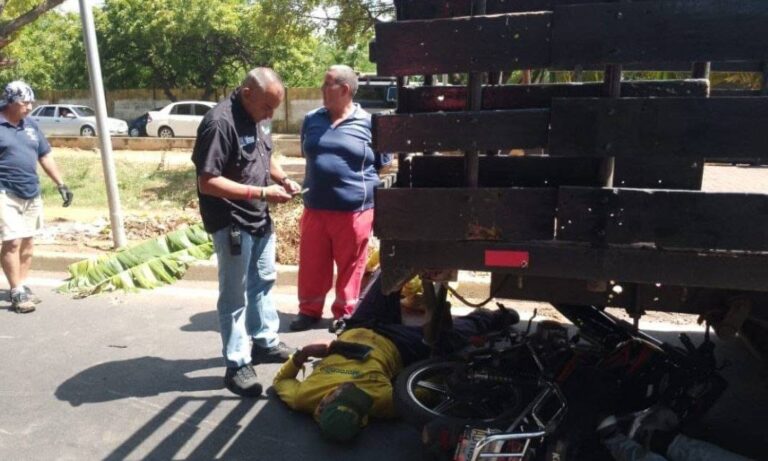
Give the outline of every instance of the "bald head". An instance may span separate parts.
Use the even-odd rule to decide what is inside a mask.
[[[272,118],[274,111],[282,102],[285,92],[283,84],[279,76],[272,69],[264,67],[257,67],[247,73],[241,84],[240,91],[241,100],[245,109],[256,123]]]
[[[265,90],[270,86],[276,84],[283,88],[283,84],[279,76],[271,68],[263,67],[257,67],[248,72],[241,83],[241,86],[246,86],[254,89]]]

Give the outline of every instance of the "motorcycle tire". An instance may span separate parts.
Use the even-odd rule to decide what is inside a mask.
[[[461,427],[475,425],[490,428],[505,429],[523,409],[526,403],[523,397],[525,393],[512,384],[504,384],[504,392],[509,395],[503,405],[498,405],[492,408],[482,406],[491,413],[472,407],[472,401],[457,406],[456,410],[441,411],[440,404],[432,405],[427,402],[435,395],[422,395],[428,393],[441,393],[436,390],[444,387],[445,383],[439,383],[466,364],[458,358],[434,358],[412,364],[400,373],[394,383],[393,397],[395,408],[403,419],[420,430],[429,422],[439,420],[445,424]],[[477,392],[469,396],[469,400],[477,400],[477,396],[488,395],[483,383],[477,385]],[[421,387],[425,392],[418,392]]]

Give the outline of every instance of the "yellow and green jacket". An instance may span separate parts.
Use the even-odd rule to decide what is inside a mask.
[[[369,357],[364,361],[349,359],[337,354],[331,354],[315,364],[313,372],[302,381],[297,379],[300,368],[296,367],[291,358],[283,365],[274,379],[273,386],[280,397],[290,408],[311,414],[325,395],[342,383],[351,382],[371,396],[373,400],[370,416],[378,418],[391,418],[396,417],[392,400],[392,379],[402,368],[401,357],[396,347],[389,339],[376,333],[371,329],[357,328],[346,331],[340,335],[339,340],[366,345],[373,348]]]

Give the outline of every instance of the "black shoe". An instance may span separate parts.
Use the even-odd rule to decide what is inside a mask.
[[[342,317],[333,321],[329,327],[328,331],[337,335],[337,336],[342,334],[346,328],[346,321],[347,319]]]
[[[296,352],[296,349],[288,346],[285,343],[281,342],[274,346],[269,348],[265,348],[255,345],[252,348],[252,361],[254,364],[267,363],[283,363],[287,361],[292,354]]]
[[[224,379],[224,384],[227,389],[236,394],[245,397],[259,397],[262,392],[262,385],[258,382],[256,373],[251,364],[247,364],[238,368],[228,367]]]
[[[29,297],[26,291],[22,290],[11,294],[11,303],[12,309],[17,313],[30,313],[35,311],[35,304]]]
[[[304,331],[309,329],[320,321],[320,317],[314,317],[307,315],[299,313],[296,318],[290,323],[289,327],[291,331]]]

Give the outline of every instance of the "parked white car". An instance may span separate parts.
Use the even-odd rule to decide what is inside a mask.
[[[180,101],[169,104],[158,111],[150,111],[148,114],[146,130],[148,136],[168,138],[173,137],[195,137],[198,127],[204,116],[217,103],[206,101]]]
[[[43,133],[47,136],[96,136],[96,119],[94,110],[86,106],[61,104],[40,105],[31,112],[30,117],[37,122]],[[111,135],[126,135],[129,127],[125,121],[108,117],[107,122]]]

